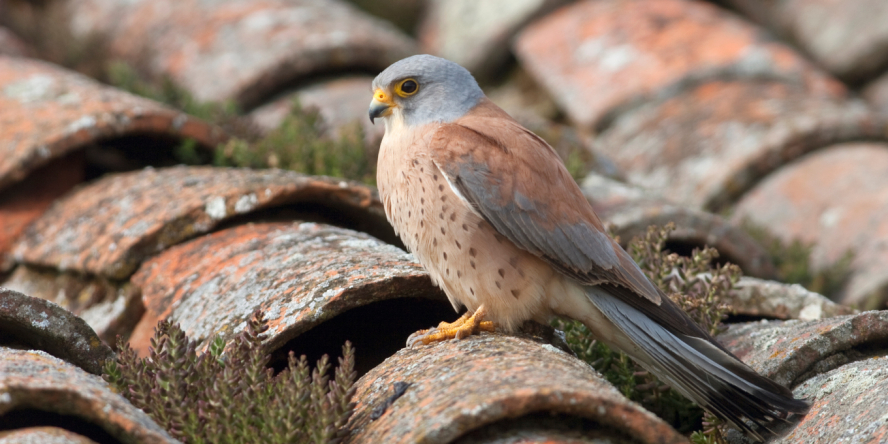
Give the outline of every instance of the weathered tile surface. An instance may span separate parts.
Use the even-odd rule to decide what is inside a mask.
[[[882,443],[888,436],[885,405],[888,394],[888,360],[885,355],[888,350],[888,311],[871,311],[854,315],[837,317],[808,322],[786,321],[756,322],[731,326],[727,332],[719,336],[720,342],[759,372],[793,389],[794,396],[811,401],[811,411],[787,428],[786,435],[771,441],[777,443],[823,442]],[[749,439],[734,433],[727,439],[731,444],[748,443]]]
[[[811,256],[811,264],[815,269],[829,266],[841,258],[850,249],[854,254],[849,281],[840,296],[843,303],[860,304],[861,308],[882,308],[888,301],[888,143],[850,143],[835,146],[813,153],[779,170],[765,179],[743,198],[737,206],[734,216],[736,220],[748,219],[786,240],[797,238],[815,244]]]
[[[257,104],[284,84],[305,76],[323,72],[357,70],[381,70],[391,63],[415,52],[413,42],[389,23],[372,17],[345,2],[336,0],[237,0],[215,1],[185,0],[159,0],[136,2],[108,2],[100,0],[70,0],[71,27],[75,33],[100,30],[109,36],[111,55],[128,61],[136,66],[145,66],[151,75],[169,77],[202,101],[233,100],[246,107]]]
[[[629,441],[647,443],[682,443],[688,441],[655,416],[626,399],[588,365],[548,344],[541,344],[525,338],[498,334],[484,334],[462,340],[403,349],[357,381],[357,407],[349,423],[351,444],[376,443],[449,443],[465,434],[508,419],[522,419],[536,413],[548,412],[587,420],[606,437],[617,442]],[[399,382],[410,384],[405,393],[393,402],[378,419],[371,420],[372,413],[393,394],[393,385]]]
[[[621,114],[595,142],[594,147],[614,160],[632,182],[664,196],[684,206],[718,211],[723,209],[754,185],[760,178],[806,152],[836,142],[885,136],[885,125],[874,117],[864,103],[856,100],[846,101],[812,94],[801,86],[772,82],[719,82],[701,84],[665,100],[653,101]]]
[[[214,146],[224,137],[220,130],[181,112],[101,84],[93,80],[51,64],[29,59],[0,56],[0,129],[0,190],[23,179],[33,171],[55,159],[103,139],[133,135],[143,135],[181,139],[190,138],[205,146]]]
[[[9,269],[13,264],[12,258],[8,253],[18,238],[29,224],[38,217],[59,197],[84,180],[84,159],[82,153],[73,153],[62,158],[54,160],[31,174],[22,181],[0,191],[0,273]]]
[[[287,205],[298,212],[302,207],[309,215],[319,207],[332,209],[335,214],[380,237],[390,236],[391,228],[385,220],[375,191],[367,187],[336,179],[305,176],[293,172],[278,170],[256,170],[201,167],[173,167],[106,176],[58,201],[29,227],[12,252],[18,262],[103,276],[112,279],[126,279],[146,257],[184,240],[209,231],[224,221],[262,209]]]
[[[646,190],[592,173],[581,183],[583,192],[597,213],[625,246],[635,237],[643,237],[650,225],[663,226],[673,221],[677,229],[670,234],[668,241],[687,248],[687,254],[694,248],[700,248],[707,245],[716,248],[724,259],[740,266],[745,274],[760,277],[773,277],[775,270],[772,262],[763,247],[742,229],[717,215],[676,205]]]
[[[795,396],[807,398],[812,404],[811,412],[787,435],[774,443],[794,443],[831,442],[870,443],[874,444],[888,442],[888,357],[884,356],[853,362],[834,370],[815,376],[801,384],[794,392]]]
[[[796,44],[819,64],[838,76],[854,81],[864,79],[885,69],[888,58],[888,15],[888,4],[882,0],[857,0],[851,1],[829,0],[786,0],[782,1],[730,0],[726,2],[751,18],[770,27],[775,33]]]
[[[804,322],[796,320],[784,321],[765,321],[731,325],[727,331],[718,336],[719,342],[758,372],[778,382],[791,388],[815,374],[824,372],[860,358],[875,350],[880,350],[884,354],[888,338],[888,311],[870,311],[862,313]]]
[[[31,427],[27,428],[21,428],[9,431],[0,431],[0,444],[96,444],[94,441],[86,437],[62,428],[52,427]]]
[[[807,321],[822,319],[855,313],[852,308],[838,304],[817,293],[812,292],[797,284],[788,284],[748,277],[743,277],[735,285],[734,290],[730,295],[729,302],[732,306],[735,314],[758,317],[777,319],[796,319]]]
[[[842,95],[844,87],[820,73],[786,46],[766,39],[758,29],[716,6],[698,1],[662,0],[653,2],[633,0],[580,1],[565,7],[525,28],[516,40],[515,51],[523,66],[547,89],[573,122],[584,127],[598,126],[620,108],[653,96],[675,94],[685,85],[708,79],[731,78],[772,78],[804,85],[808,91],[831,95]]]
[[[516,33],[531,20],[542,16],[559,6],[566,4],[569,0],[436,0],[430,2],[423,21],[420,26],[419,39],[423,51],[443,57],[460,64],[471,71],[477,77],[488,78],[497,74],[508,59],[510,42]]]
[[[13,290],[54,303],[76,315],[87,323],[105,344],[116,346],[116,336],[128,336],[145,311],[138,288],[126,282],[108,280],[102,277],[35,267],[20,264],[1,285]]]
[[[0,345],[22,347],[41,350],[75,365],[93,374],[100,374],[103,361],[114,356],[111,349],[102,343],[86,322],[59,306],[43,299],[32,297],[0,286]]]
[[[399,301],[418,298],[439,301],[456,318],[441,292],[433,287],[426,273],[410,254],[362,233],[315,223],[271,223],[244,225],[205,236],[172,248],[146,262],[132,278],[132,282],[142,288],[144,302],[152,322],[167,318],[179,323],[188,336],[195,339],[205,339],[217,334],[229,336],[242,330],[255,309],[263,308],[269,327],[266,347],[273,352],[292,339],[348,311],[374,303],[395,299]],[[408,319],[408,304],[404,301],[401,312],[394,303],[380,325],[363,327],[342,325],[355,336],[343,338],[354,342],[359,356],[394,334],[397,348],[401,348],[410,332],[429,327],[433,319]],[[142,348],[151,329],[144,325],[138,337],[134,334],[132,342]]]
[[[143,412],[133,406],[121,396],[113,392],[104,381],[41,351],[14,350],[0,346],[0,397],[4,402],[0,403],[0,422],[15,416],[17,410],[27,409],[34,414],[41,412],[71,416],[79,420],[99,426],[103,433],[120,442],[149,444],[158,443],[177,443]]]

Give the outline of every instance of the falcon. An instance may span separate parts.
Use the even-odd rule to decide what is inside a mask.
[[[481,331],[513,331],[527,319],[547,324],[555,315],[581,321],[597,339],[623,352],[703,408],[742,429],[758,440],[773,433],[767,425],[792,413],[805,414],[809,405],[794,398],[790,390],[756,373],[717,342],[650,281],[621,246],[608,236],[601,222],[553,149],[542,139],[518,123],[486,97],[471,74],[458,64],[430,55],[416,55],[394,63],[373,80],[369,116],[372,122],[381,117],[386,127],[378,159],[377,183],[388,219],[405,244],[456,308],[466,307],[468,312],[456,321],[411,335],[408,346],[466,337]]]

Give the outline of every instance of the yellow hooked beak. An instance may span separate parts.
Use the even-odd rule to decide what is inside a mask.
[[[374,123],[375,118],[380,117],[385,117],[391,115],[393,107],[397,106],[394,102],[391,96],[379,87],[374,93],[374,97],[370,104],[369,111],[369,116],[371,123]]]

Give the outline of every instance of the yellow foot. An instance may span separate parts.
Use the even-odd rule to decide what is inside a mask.
[[[420,344],[427,345],[433,342],[438,342],[451,339],[462,339],[471,335],[479,333],[482,331],[495,332],[495,327],[492,321],[482,321],[486,314],[486,308],[482,305],[471,315],[466,313],[453,323],[441,322],[438,327],[426,330],[421,330],[416,332],[409,337],[407,341],[407,346],[412,347]]]

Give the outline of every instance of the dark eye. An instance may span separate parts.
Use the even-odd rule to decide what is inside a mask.
[[[418,91],[419,87],[418,83],[413,79],[406,79],[399,83],[396,89],[397,94],[403,97],[409,96],[414,94]]]

